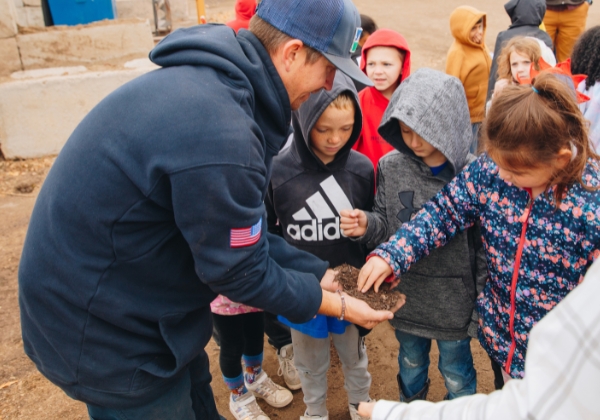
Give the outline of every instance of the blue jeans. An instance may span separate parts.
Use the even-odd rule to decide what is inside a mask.
[[[125,409],[118,409],[91,405],[87,405],[90,420],[217,420],[224,420],[217,411],[212,390],[210,386],[211,376],[209,371],[208,358],[204,350],[192,363],[180,379],[174,383],[172,387],[158,398],[144,405],[138,407]]]
[[[439,351],[439,357],[438,368],[443,377],[448,392],[445,399],[452,399],[467,395],[475,394],[477,382],[470,345],[470,337],[462,340],[454,341],[437,340]],[[431,339],[423,338],[395,330],[395,334],[400,344],[400,349],[398,359],[400,370],[401,390],[405,397],[409,398],[416,394],[423,389],[428,378],[428,370],[430,363],[429,355],[431,347]]]

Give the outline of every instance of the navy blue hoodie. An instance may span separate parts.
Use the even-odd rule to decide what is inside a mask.
[[[237,39],[230,27],[206,25],[176,31],[165,39],[150,53],[151,60],[163,67],[138,78],[116,90],[93,109],[74,131],[51,169],[33,210],[19,269],[20,306],[25,351],[43,374],[74,398],[99,406],[130,407],[151,401],[173,383],[204,348],[212,333],[209,305],[218,292],[236,301],[283,315],[298,323],[311,319],[320,307],[322,294],[318,280],[323,276],[328,264],[285,243],[282,238],[268,233],[264,200],[269,182],[272,159],[287,138],[291,115],[288,95],[264,47],[249,31],[240,31]],[[233,247],[236,233],[247,246]]]

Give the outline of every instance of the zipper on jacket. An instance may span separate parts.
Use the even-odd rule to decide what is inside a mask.
[[[510,301],[511,299],[509,329],[511,340],[511,344],[505,368],[505,372],[510,376],[510,370],[516,346],[516,342],[514,336],[514,319],[516,311],[516,306],[515,302],[516,298],[516,288],[521,260],[523,249],[525,244],[525,240],[528,221],[533,205],[532,189],[526,189],[529,195],[529,202],[521,218],[523,220],[523,224],[519,243],[515,259],[514,269],[511,284],[511,294]]]

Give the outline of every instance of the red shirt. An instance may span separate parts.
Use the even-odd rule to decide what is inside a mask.
[[[360,105],[363,115],[363,125],[361,135],[357,142],[354,144],[353,149],[367,156],[371,160],[376,172],[378,162],[381,157],[395,149],[381,137],[377,131],[386,108],[389,102],[378,90],[373,87],[368,87],[359,92],[359,99]],[[410,75],[410,60],[411,54],[407,42],[403,36],[393,30],[387,29],[379,29],[372,34],[367,40],[362,49],[360,66],[362,71],[366,73],[367,52],[371,48],[379,46],[394,47],[405,53],[400,81],[401,82]]]

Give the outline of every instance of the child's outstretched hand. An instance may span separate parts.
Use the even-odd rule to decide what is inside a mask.
[[[357,282],[357,287],[361,292],[366,293],[373,285],[375,293],[379,292],[379,287],[392,273],[392,269],[386,261],[380,257],[376,256],[372,256],[365,264],[360,271]],[[399,281],[394,281],[395,285],[397,285]]]
[[[340,213],[340,228],[343,232],[345,236],[352,237],[356,237],[361,236],[365,234],[368,222],[367,217],[364,211],[357,209],[352,210],[342,210]]]

